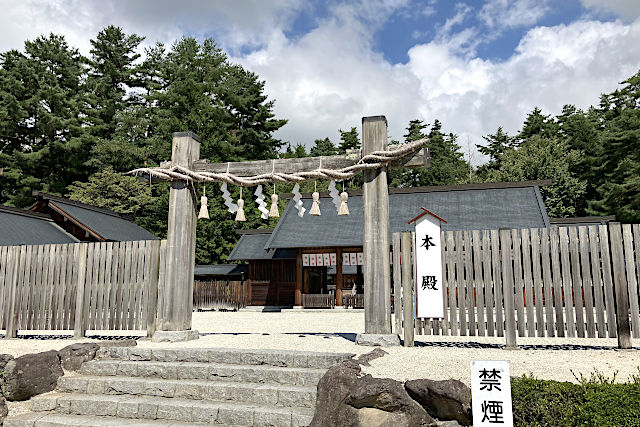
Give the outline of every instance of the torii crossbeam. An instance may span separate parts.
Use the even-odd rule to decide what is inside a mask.
[[[428,166],[430,158],[426,139],[407,145],[387,147],[387,121],[383,115],[362,118],[362,150],[349,150],[346,155],[223,163],[213,163],[199,159],[200,138],[192,132],[173,133],[171,162],[163,162],[160,168],[144,168],[131,172],[171,180],[169,208],[165,281],[160,286],[157,326],[153,339],[158,341],[195,339],[198,334],[191,330],[192,317],[195,253],[196,196],[190,181],[224,181],[246,186],[266,182],[297,182],[325,177],[337,177],[339,173],[363,171],[364,176],[363,195],[364,251],[365,334],[391,335],[391,292],[389,254],[389,213],[387,168],[395,168]]]

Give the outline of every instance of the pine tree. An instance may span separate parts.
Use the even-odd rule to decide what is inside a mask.
[[[599,165],[597,169],[599,181],[596,200],[592,200],[588,207],[591,213],[603,215],[615,215],[619,221],[636,223],[640,222],[640,71],[633,76],[623,82],[624,87],[601,97],[600,115],[605,124],[600,135],[602,143],[601,155],[596,159]]]
[[[485,177],[492,170],[496,170],[500,168],[503,155],[509,150],[517,146],[517,139],[508,135],[500,125],[495,134],[489,134],[483,137],[487,144],[485,145],[476,145],[479,152],[484,155],[489,156],[489,161],[478,168],[477,173],[479,177]]]
[[[88,172],[84,165],[89,156],[90,142],[86,137],[82,126],[86,111],[84,107],[83,64],[84,60],[76,49],[70,48],[62,36],[52,35],[25,42],[25,53],[10,51],[2,55],[2,63],[0,69],[0,98],[9,102],[0,115],[1,148],[0,167],[5,168],[2,179],[3,189],[0,202],[26,207],[32,201],[31,192],[37,190],[59,194],[63,193],[67,185],[87,177]]]
[[[536,106],[533,111],[526,117],[523,127],[517,137],[521,142],[532,136],[536,135],[545,138],[554,138],[558,136],[558,125],[550,115],[543,115],[541,110]]]
[[[322,156],[329,156],[338,154],[338,148],[332,143],[328,137],[323,139],[316,139],[314,142],[314,146],[309,150],[309,155],[313,157]]]
[[[357,128],[353,127],[348,131],[339,130],[341,141],[338,147],[339,153],[345,153],[349,149],[359,149],[361,145],[359,140]]]

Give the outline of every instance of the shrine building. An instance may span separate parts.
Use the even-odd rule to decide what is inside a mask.
[[[274,230],[240,230],[241,237],[229,256],[228,261],[248,261],[249,305],[273,306],[331,307],[336,306],[363,307],[364,288],[362,272],[363,220],[362,191],[350,191],[348,201],[350,216],[338,216],[336,207],[327,193],[321,194],[320,203],[321,216],[309,216],[309,209],[312,203],[310,195],[302,195],[307,212],[300,218],[294,202],[290,201]],[[551,225],[540,192],[539,186],[549,185],[551,181],[527,181],[523,182],[469,184],[462,185],[389,189],[389,205],[390,233],[413,230],[410,220],[420,213],[422,207],[447,220],[441,230],[489,230],[505,228],[545,228]]]

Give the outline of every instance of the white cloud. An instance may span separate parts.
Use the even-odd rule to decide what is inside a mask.
[[[639,17],[640,17],[640,1],[636,0],[580,0],[585,7],[596,11],[613,13],[617,15],[625,21],[632,21]]]
[[[479,18],[488,26],[494,28],[513,28],[533,25],[549,11],[549,0],[488,0],[479,13]]]

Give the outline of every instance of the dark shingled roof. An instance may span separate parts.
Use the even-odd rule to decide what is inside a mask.
[[[36,213],[15,208],[0,206],[0,246],[19,245],[54,244],[76,243],[77,239],[67,233],[57,225],[48,215]]]
[[[265,233],[247,234],[243,234],[227,259],[230,261],[247,260],[291,259],[296,259],[296,251],[287,249],[265,250],[265,246],[270,236],[270,230]]]
[[[37,197],[48,204],[50,208],[75,221],[95,234],[106,241],[156,240],[158,238],[126,217],[110,210],[89,205],[60,197],[50,195],[43,193],[36,193]],[[39,205],[38,210],[42,211],[43,207]]]
[[[218,264],[216,265],[196,265],[194,269],[194,276],[235,276],[240,277],[248,272],[248,265],[244,264]]]
[[[432,187],[390,190],[389,198],[390,232],[410,231],[414,228],[407,223],[421,212],[421,206],[446,220],[447,224],[442,224],[442,230],[480,230],[506,228],[540,228],[549,226],[547,215],[536,182],[481,184],[441,187]],[[349,197],[348,202],[350,216],[339,216],[330,197],[320,197],[321,216],[315,217],[308,214],[312,202],[310,198],[302,199],[307,210],[304,217],[300,218],[291,200],[277,226],[263,247],[272,249],[281,248],[343,246],[359,246],[363,245],[362,196],[357,194]]]

